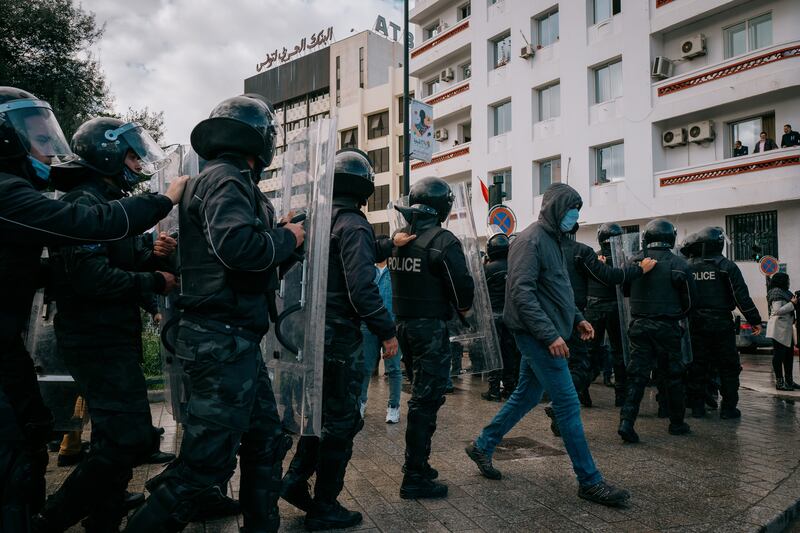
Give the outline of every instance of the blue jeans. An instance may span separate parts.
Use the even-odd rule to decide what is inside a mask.
[[[380,350],[381,344],[377,337],[368,331],[367,327],[362,327],[364,362],[364,379],[362,385],[360,400],[361,403],[366,403],[367,401],[369,383],[380,356]],[[388,407],[396,408],[400,406],[400,396],[402,383],[401,358],[402,355],[399,349],[397,355],[389,359],[384,359],[384,365],[385,371],[389,379],[390,392],[389,396]]]
[[[477,447],[491,456],[499,442],[528,412],[540,402],[544,389],[548,392],[559,428],[567,451],[572,461],[573,467],[580,485],[592,485],[603,480],[595,465],[585,437],[580,414],[580,406],[567,363],[567,359],[552,357],[544,345],[527,334],[514,333],[517,343],[522,355],[518,385],[513,393],[490,423],[481,433],[476,442]]]

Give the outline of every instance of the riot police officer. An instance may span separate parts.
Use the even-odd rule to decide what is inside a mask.
[[[560,243],[574,296],[576,308],[583,314],[587,304],[588,285],[592,281],[611,287],[638,279],[644,274],[653,269],[657,261],[647,257],[639,265],[633,264],[618,268],[610,266],[600,260],[592,248],[574,239],[579,227],[576,223],[568,238],[562,239]],[[589,387],[595,376],[589,356],[587,341],[582,340],[579,335],[574,333],[567,342],[570,355],[568,363],[573,383],[581,404],[586,407],[592,407],[592,402]],[[556,436],[560,436],[552,407],[546,407],[545,412],[551,420],[551,429]]]
[[[621,407],[625,399],[626,382],[625,363],[623,355],[621,330],[616,287],[612,284],[606,284],[590,276],[588,286],[588,293],[585,317],[592,325],[595,331],[595,336],[590,347],[590,355],[595,374],[602,366],[602,360],[606,357],[605,338],[607,332],[612,355],[615,383],[615,407]],[[621,226],[615,223],[605,223],[600,225],[597,236],[600,247],[597,253],[605,258],[605,263],[613,266],[610,238],[623,235],[624,231]]]
[[[741,370],[736,342],[736,327],[730,312],[737,306],[747,322],[752,326],[754,335],[759,335],[761,328],[761,316],[752,300],[739,267],[722,255],[725,239],[723,230],[718,227],[706,227],[686,240],[680,252],[689,257],[689,263],[697,290],[698,298],[694,303],[690,317],[690,330],[692,345],[693,360],[688,369],[688,395],[693,417],[699,418],[705,416],[705,401],[706,391],[713,370],[719,371],[721,396],[720,417],[724,419],[740,418],[741,412],[736,408],[738,401],[739,377]]]
[[[508,398],[515,388],[519,369],[520,355],[512,334],[505,326],[502,320],[502,316],[505,302],[507,270],[507,259],[510,242],[508,236],[503,233],[498,233],[487,239],[486,252],[488,260],[485,264],[484,268],[495,326],[498,335],[503,363],[503,369],[491,371],[488,376],[489,390],[481,395],[487,401],[501,401],[502,397]],[[501,392],[501,379],[503,388]]]
[[[679,321],[687,316],[696,298],[694,284],[688,262],[671,252],[675,244],[676,230],[673,224],[665,219],[654,219],[646,225],[642,241],[643,250],[632,257],[633,262],[640,262],[649,257],[659,261],[651,273],[625,286],[630,295],[630,311],[632,319],[629,330],[629,336],[631,348],[630,361],[627,367],[627,394],[621,413],[621,420],[618,433],[626,442],[638,442],[639,438],[634,429],[634,425],[642,398],[652,370],[657,367],[663,380],[669,411],[669,434],[682,435],[690,432],[689,425],[684,422],[685,408],[685,393],[684,384],[686,368],[685,355],[682,348],[684,331]]]
[[[46,442],[50,435],[52,416],[42,400],[32,361],[23,344],[21,332],[28,322],[33,295],[43,282],[40,261],[42,246],[114,241],[145,230],[167,215],[182,193],[186,178],[176,180],[165,195],[142,195],[93,206],[70,204],[46,198],[39,192],[48,186],[50,165],[74,158],[48,103],[23,90],[11,87],[0,87],[0,292],[4,295],[0,300],[0,384],[11,408],[23,437],[15,451],[6,456],[13,458],[8,479],[16,483],[3,493],[26,501],[15,507],[21,513],[38,512],[46,497],[44,475],[47,463]]]
[[[408,246],[395,249],[388,262],[393,284],[393,306],[398,322],[398,336],[404,356],[410,358],[413,369],[412,396],[409,402],[404,473],[399,496],[404,499],[427,498],[439,498],[447,496],[447,486],[433,480],[439,475],[428,463],[432,436],[435,432],[437,412],[446,399],[444,395],[451,364],[450,344],[446,321],[452,317],[454,311],[464,314],[471,310],[474,294],[474,282],[469,272],[461,243],[453,233],[441,227],[451,210],[455,198],[449,186],[443,179],[428,177],[416,182],[409,191],[409,207],[396,207],[409,224],[410,232],[417,237]]]
[[[292,440],[283,434],[273,392],[259,345],[268,328],[270,296],[277,286],[277,267],[288,260],[305,239],[302,226],[291,223],[276,228],[273,207],[257,186],[263,169],[269,165],[274,154],[277,125],[271,105],[257,95],[241,95],[223,101],[191,131],[191,144],[198,155],[208,161],[200,175],[188,184],[180,211],[181,294],[176,306],[183,311],[176,332],[176,356],[182,359],[191,387],[185,431],[178,459],[147,485],[151,495],[141,509],[128,520],[128,532],[181,531],[208,493],[220,493],[233,474],[239,452],[241,473],[239,497],[243,516],[243,531],[278,531],[280,521],[277,506],[283,460]]]
[[[337,152],[335,166],[326,312],[326,344],[323,377],[322,437],[301,437],[295,455],[283,481],[282,497],[307,513],[305,523],[306,529],[315,530],[351,527],[361,522],[362,514],[345,509],[337,500],[344,484],[345,471],[352,455],[353,439],[365,424],[360,415],[359,402],[363,373],[361,321],[382,343],[384,357],[394,357],[397,351],[396,327],[374,283],[374,263],[386,257],[376,258],[376,239],[372,228],[361,209],[374,192],[374,172],[366,154],[356,149],[345,149]],[[317,474],[313,502],[308,492],[307,480],[315,470]],[[386,256],[391,247],[380,246]]]
[[[125,488],[132,477],[132,469],[143,462],[158,449],[158,435],[153,431],[145,380],[140,364],[142,357],[140,299],[154,292],[164,294],[177,287],[167,259],[156,256],[151,248],[142,247],[142,238],[133,236],[113,243],[70,246],[50,251],[53,280],[51,288],[58,306],[55,329],[59,352],[87,402],[92,425],[92,445],[88,454],[72,472],[34,520],[34,531],[62,531],[89,515],[84,524],[87,531],[117,531],[124,513]],[[106,117],[90,119],[79,127],[72,139],[71,148],[80,157],[76,162],[54,168],[52,177],[56,188],[67,193],[62,201],[90,206],[121,199],[132,192],[136,185],[153,174],[167,156],[139,124]]]

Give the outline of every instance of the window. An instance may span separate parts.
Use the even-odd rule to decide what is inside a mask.
[[[539,174],[538,192],[534,192],[537,195],[545,194],[544,193],[551,184],[560,182],[561,178],[561,161],[560,157],[542,161],[538,163],[539,169]]]
[[[493,68],[498,68],[507,64],[511,59],[511,36],[510,32],[506,32],[505,34],[491,41],[492,45],[492,58],[494,66]]]
[[[493,172],[490,177],[490,182],[493,186],[495,183],[494,177],[502,177],[503,179],[501,190],[504,194],[503,201],[510,201],[512,198],[512,173],[511,169],[507,169],[499,171]]]
[[[404,158],[404,137],[399,135],[398,140],[398,161],[402,163]]]
[[[469,17],[471,14],[471,3],[466,3],[458,8],[458,16],[457,18],[459,21]]]
[[[430,96],[434,94],[439,91],[440,85],[440,80],[438,76],[431,80],[427,81],[424,85],[424,96]]]
[[[595,184],[602,184],[624,179],[624,143],[620,143],[595,148],[596,170],[596,177]]]
[[[492,106],[492,110],[493,136],[501,135],[511,131],[512,122],[511,109],[511,101],[510,101]]]
[[[398,98],[398,122],[403,124],[404,118],[404,101],[402,96]],[[412,90],[409,94],[409,100],[414,100],[414,93]]]
[[[605,20],[609,19],[614,15],[621,13],[621,0],[593,0],[593,24],[596,24]]]
[[[368,199],[367,205],[368,211],[374,212],[375,211],[385,211],[389,202],[390,191],[389,193],[390,185],[386,185],[376,186],[374,194]]]
[[[623,229],[624,234],[639,233],[640,231],[640,226],[638,225],[628,225],[626,226],[622,226],[622,231]]]
[[[726,229],[731,242],[728,249],[728,257],[736,261],[747,261],[756,260],[765,255],[770,255],[779,258],[778,238],[777,211],[759,212],[726,216]]]
[[[389,171],[389,147],[368,151],[368,157],[372,162],[374,171],[376,174]]]
[[[724,30],[725,52],[725,59],[744,54],[754,50],[772,45],[772,25],[771,12],[728,27]]]
[[[538,46],[545,47],[553,44],[559,40],[559,16],[558,9],[545,15],[537,19],[536,22],[538,38]]]
[[[368,139],[374,139],[388,135],[389,118],[388,111],[385,111],[380,113],[368,116],[367,118],[368,128]]]
[[[459,66],[460,77],[460,81],[462,81],[471,78],[471,62],[467,63]]]
[[[359,87],[364,89],[364,48],[360,46],[359,51]]]
[[[467,122],[459,125],[461,142],[463,143],[467,143],[471,142],[471,122]]]
[[[335,85],[336,95],[336,107],[340,106],[341,102],[341,65],[340,56],[336,56],[335,63],[336,87]]]
[[[378,223],[372,224],[373,229],[376,236],[389,236],[390,232],[390,227],[388,221],[383,223]]]
[[[351,128],[353,129],[344,130],[340,132],[341,140],[340,144],[341,148],[358,148],[358,128]]]
[[[423,28],[423,40],[425,41],[430,39],[434,37],[440,33],[440,25],[438,19],[437,21],[428,26]]]
[[[594,69],[595,96],[595,103],[600,103],[612,100],[622,95],[622,63],[620,59],[613,62]]]
[[[542,88],[538,90],[538,99],[539,121],[543,121],[558,117],[560,116],[560,83],[555,83],[555,84]]]
[[[775,130],[775,118],[773,114],[763,116],[753,117],[736,121],[729,124],[731,136],[731,145],[737,141],[741,141],[743,146],[748,148],[751,153],[754,149],[755,145],[759,142],[760,132],[765,130],[770,138]]]

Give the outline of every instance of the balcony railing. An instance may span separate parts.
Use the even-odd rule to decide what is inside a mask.
[[[468,91],[470,87],[469,81],[468,79],[450,87],[446,90],[432,95],[425,99],[425,104],[434,105],[464,92]]]
[[[672,171],[661,172],[656,174],[660,187],[665,187],[699,182],[713,179],[729,177],[747,173],[768,170],[774,170],[789,166],[800,165],[800,151],[796,148],[789,148],[748,155],[684,169],[680,172]]]
[[[469,28],[470,19],[466,18],[453,27],[422,44],[411,51],[410,55],[412,59],[416,58],[423,53],[441,44],[452,37]]]
[[[791,58],[800,58],[800,40],[789,44],[779,45],[768,51],[756,52],[753,56],[743,59],[739,58],[726,61],[719,66],[692,72],[679,76],[677,80],[669,79],[656,85],[658,97],[666,96],[682,90],[691,88],[766,65]]]
[[[470,143],[463,143],[465,144],[455,146],[447,150],[436,153],[432,158],[430,162],[419,161],[411,165],[412,171],[432,165],[444,162],[459,157],[470,154]]]

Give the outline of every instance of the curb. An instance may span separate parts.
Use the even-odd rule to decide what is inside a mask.
[[[157,403],[164,402],[164,390],[148,390],[148,399],[149,403]]]
[[[765,525],[758,530],[762,533],[780,533],[786,530],[788,526],[796,520],[800,515],[800,499],[784,511],[780,513]]]

